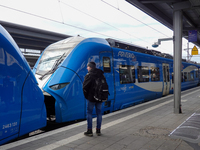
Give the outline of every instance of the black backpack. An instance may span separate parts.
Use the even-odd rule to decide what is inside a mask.
[[[95,79],[94,87],[95,93],[94,92],[94,97],[96,101],[101,102],[107,101],[109,93],[108,85],[106,81],[106,79],[104,75],[100,76],[100,77]]]

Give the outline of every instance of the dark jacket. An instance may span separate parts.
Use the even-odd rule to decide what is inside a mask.
[[[87,73],[87,74],[84,79],[83,86],[83,92],[86,99],[92,102],[96,102],[96,100],[94,98],[94,87],[95,79],[103,75],[105,73],[101,70],[96,68],[92,69]]]

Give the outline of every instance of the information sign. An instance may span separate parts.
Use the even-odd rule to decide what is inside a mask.
[[[196,42],[197,40],[197,30],[190,30],[188,33],[188,41],[191,42]]]

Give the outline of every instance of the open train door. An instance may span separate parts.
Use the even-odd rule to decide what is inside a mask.
[[[113,111],[114,101],[115,96],[114,93],[114,82],[113,65],[113,61],[112,52],[108,51],[104,52],[101,52],[100,55],[100,64],[99,68],[103,71],[104,71],[104,75],[106,78],[109,88],[109,92],[110,94],[107,101],[103,103],[103,105],[102,110],[104,114],[109,113]]]
[[[170,84],[170,78],[169,73],[170,75],[169,70],[169,64],[164,63],[162,64],[163,76],[163,96],[169,94]]]

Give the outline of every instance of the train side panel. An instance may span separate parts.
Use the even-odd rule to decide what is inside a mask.
[[[46,108],[44,102],[44,96],[42,92],[38,86],[37,87],[37,82],[32,72],[30,70],[30,72],[24,83],[23,87],[22,96],[23,94],[22,101],[22,108],[21,121],[19,137],[25,134],[43,127],[46,126]]]
[[[8,33],[4,30],[2,26],[0,26],[0,32],[1,30],[0,39],[0,71],[1,69],[0,76],[0,130],[0,144],[2,144],[11,139],[18,137],[19,129],[20,125],[21,105],[22,103],[21,98],[22,100],[21,91],[22,87],[27,74],[27,71],[23,64],[25,60],[21,60],[22,56],[17,46],[14,42],[13,40]]]
[[[184,90],[197,86],[199,81],[198,76],[198,65],[186,63],[182,63],[182,72],[181,85],[181,89]]]
[[[26,60],[22,54],[20,50],[12,38],[5,29],[1,26],[0,27],[0,33],[1,31],[0,38],[0,74],[0,145],[11,140],[20,136],[20,132],[22,132],[27,133],[26,131],[24,132],[22,126],[21,121],[23,120],[22,115],[23,105],[23,98],[25,102],[29,100],[29,95],[33,96],[32,92],[32,89],[27,90],[26,93],[26,98],[23,97],[23,88],[25,84],[26,79],[30,77],[31,81],[34,76],[27,77],[30,74],[31,70]],[[33,82],[35,88],[37,86],[37,82]],[[25,110],[27,111],[23,112],[25,114],[29,112],[29,110]],[[29,127],[28,126],[26,127],[30,129],[28,130],[34,130]],[[38,126],[35,126],[34,129],[38,129]],[[28,122],[30,121],[25,119],[26,120],[23,121]],[[40,99],[41,103],[44,99]],[[39,109],[34,107],[31,109]],[[33,116],[29,116],[30,119]],[[33,121],[32,123],[37,123]],[[37,96],[37,93],[33,93],[36,94]],[[39,120],[34,120],[37,121]]]
[[[149,68],[160,68],[159,70],[161,70],[161,65],[158,63],[156,59],[152,59],[152,56],[147,55],[121,49],[115,48],[113,48],[114,66],[116,90],[116,96],[114,108],[116,110],[125,108],[135,104],[138,103],[160,97],[162,96],[162,89],[163,85],[161,75],[162,74],[156,75],[159,76],[159,80],[152,80],[154,79],[148,76],[151,75]],[[140,68],[141,69],[142,67],[145,72],[146,69],[146,75],[142,77]]]
[[[193,64],[182,62],[182,66],[181,73],[182,71],[182,76],[180,80],[181,80],[181,91],[186,90],[190,88],[196,87],[199,83],[199,72],[198,70],[199,66],[195,64]],[[174,78],[173,67],[170,71],[171,83],[171,88],[170,92],[171,94],[173,93],[174,83]]]

